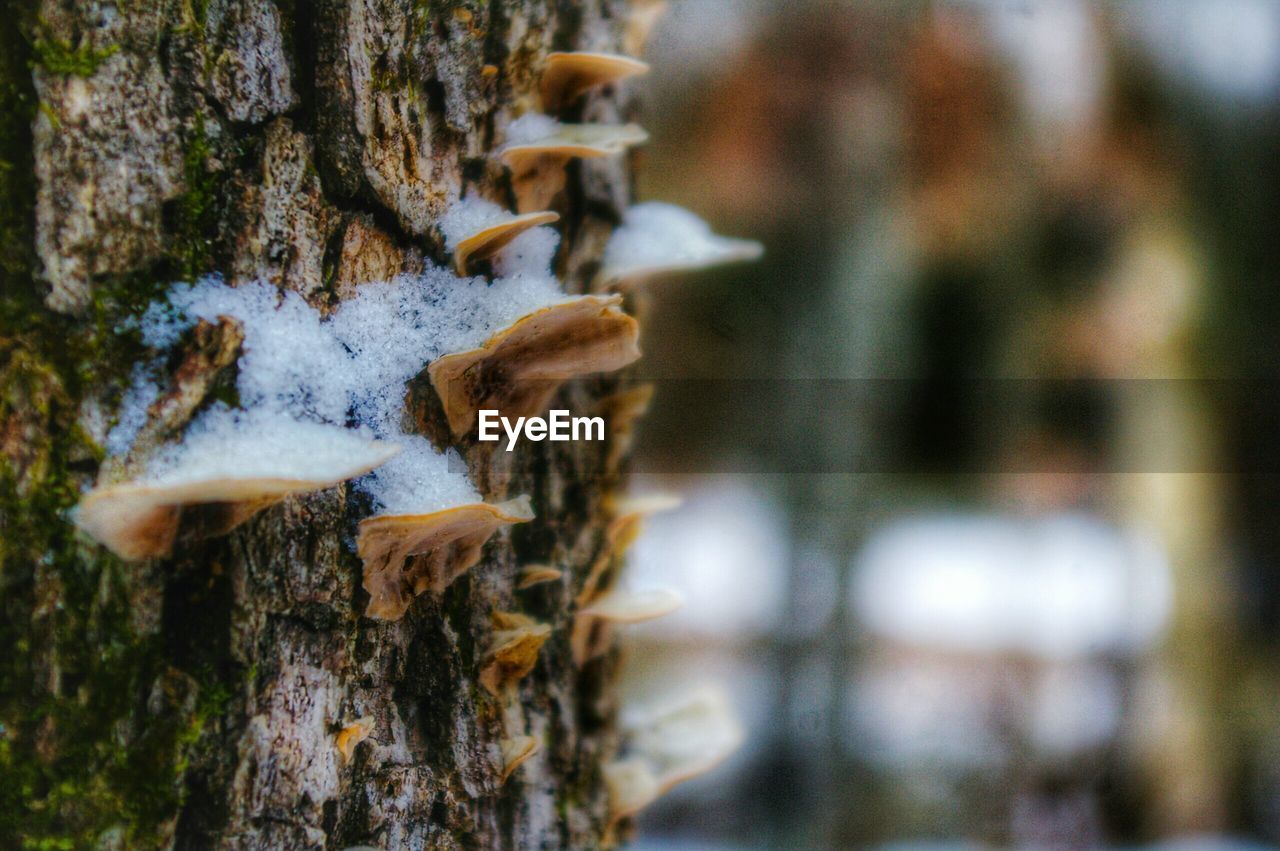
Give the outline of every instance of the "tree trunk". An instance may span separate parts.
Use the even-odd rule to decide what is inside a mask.
[[[604,543],[605,444],[542,442],[508,455],[466,442],[459,448],[486,500],[528,492],[539,517],[489,541],[481,561],[440,595],[423,595],[398,622],[365,619],[360,562],[350,545],[359,515],[343,486],[284,500],[227,535],[178,546],[171,558],[125,563],[75,530],[67,516],[104,461],[103,439],[133,366],[148,354],[126,321],[171,283],[214,272],[234,283],[267,280],[328,311],[364,283],[448,262],[436,222],[461,191],[510,201],[510,180],[491,153],[498,130],[531,104],[541,62],[549,50],[620,50],[626,27],[623,2],[526,0],[39,0],[35,8],[8,5],[1,27],[0,225],[3,235],[4,306],[0,340],[0,475],[3,479],[0,725],[0,847],[348,848],[598,847],[610,841],[600,764],[616,750],[613,652],[579,670],[569,653],[569,605]],[[556,265],[569,292],[581,292],[630,193],[627,160],[576,163],[558,203],[563,241]],[[170,368],[171,382],[147,427],[159,439],[171,437],[228,385],[239,343],[234,324],[201,328]],[[554,627],[513,708],[478,685],[497,610],[519,612]],[[542,747],[503,784],[500,745],[514,718]],[[589,411],[622,383],[609,376],[566,385],[556,406]],[[430,386],[424,379],[410,390],[421,430],[448,434]],[[564,579],[516,591],[516,567],[535,561],[564,567]],[[345,761],[334,743],[343,726],[371,717],[371,737]],[[620,121],[615,97],[592,93],[576,120]]]

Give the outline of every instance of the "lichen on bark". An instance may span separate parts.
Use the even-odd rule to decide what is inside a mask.
[[[601,524],[606,447],[543,443],[512,458],[469,443],[462,452],[486,499],[529,492],[540,517],[491,541],[483,561],[439,596],[423,596],[395,623],[369,621],[351,540],[368,507],[342,487],[283,501],[226,537],[180,545],[171,558],[126,565],[72,530],[68,512],[101,471],[104,437],[133,365],[150,356],[127,322],[170,282],[216,272],[235,282],[264,278],[326,310],[365,283],[444,260],[437,217],[463,190],[510,201],[508,180],[491,155],[502,124],[533,103],[538,62],[551,48],[618,48],[625,4],[613,2],[342,0],[273,3],[266,0],[139,0],[127,3],[40,0],[1,21],[0,94],[9,117],[0,133],[0,212],[4,314],[0,324],[0,646],[7,647],[0,682],[0,846],[105,848],[598,847],[608,821],[599,764],[613,752],[613,653],[575,669],[567,640],[570,606],[588,567],[606,545]],[[586,165],[559,204],[565,241],[556,261],[571,292],[579,292],[631,190],[626,164]],[[163,365],[171,382],[142,445],[167,441],[225,386],[234,327],[194,331]],[[514,708],[479,684],[495,611],[519,612],[553,627],[532,672],[516,685]],[[442,411],[424,376],[408,390],[417,427],[438,441],[450,440]],[[619,386],[617,377],[573,382],[560,392],[565,407],[589,411]],[[503,785],[500,740],[513,734],[535,736],[540,749]],[[516,591],[519,564],[537,561],[565,566],[564,579]],[[344,761],[334,739],[345,724],[371,716],[372,734]],[[608,91],[586,101],[589,117],[617,118],[621,105]]]

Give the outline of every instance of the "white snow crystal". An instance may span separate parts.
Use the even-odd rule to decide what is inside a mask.
[[[338,468],[342,458],[368,453],[372,437],[402,446],[401,453],[355,484],[385,512],[422,513],[480,499],[456,453],[440,454],[425,439],[405,432],[405,385],[439,355],[480,347],[492,334],[530,312],[566,299],[548,266],[559,239],[555,232],[541,227],[522,234],[497,259],[498,279],[460,278],[440,267],[363,286],[327,320],[297,295],[260,282],[231,287],[215,277],[173,287],[166,303],[153,305],[138,322],[146,343],[157,348],[171,345],[197,321],[231,317],[241,323],[245,334],[237,380],[241,412],[215,406],[191,424],[182,443],[164,450],[149,467],[147,481],[166,484],[223,477],[313,478],[317,470]],[[143,423],[156,387],[139,374],[128,392],[108,445],[113,455],[125,452]],[[464,206],[449,227],[492,214],[497,205],[478,202]]]
[[[544,114],[533,112],[529,112],[512,121],[507,127],[506,136],[508,146],[531,144],[555,135],[561,130],[562,125],[556,120]]]
[[[392,514],[409,514],[428,513],[456,505],[479,502],[482,498],[465,474],[465,463],[454,449],[439,453],[425,438],[415,435],[404,435],[397,439],[403,447],[400,453],[355,483],[357,489],[370,495],[380,511]]]
[[[707,223],[691,212],[675,205],[658,202],[647,202],[630,207],[625,214],[623,224],[611,237],[604,254],[604,267],[607,274],[617,277],[648,274],[665,270],[702,267],[735,260],[750,260],[760,256],[763,248],[756,242],[720,236],[713,232]]]
[[[159,395],[160,385],[153,374],[155,363],[136,364],[131,373],[130,387],[126,391],[120,405],[115,424],[107,435],[105,447],[109,455],[124,455],[132,445],[138,433],[146,423],[148,410]]]
[[[386,449],[372,445],[370,433],[291,418],[286,414],[266,410],[236,411],[218,404],[190,423],[181,443],[166,447],[151,459],[140,483],[169,486],[226,479],[267,479],[297,481],[336,480],[345,477],[344,471],[370,466]]]
[[[450,252],[455,251],[458,244],[468,237],[482,230],[515,218],[514,214],[510,213],[497,204],[475,196],[471,196],[454,202],[440,219],[439,226],[446,239],[446,249]]]
[[[518,278],[522,280],[531,281],[546,276],[559,244],[560,236],[555,230],[549,227],[534,227],[517,236],[494,257],[493,264],[494,272],[501,278]]]

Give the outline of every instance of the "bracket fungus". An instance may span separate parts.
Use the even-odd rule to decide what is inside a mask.
[[[685,599],[679,592],[669,589],[632,590],[615,588],[597,597],[577,612],[578,617],[596,618],[610,622],[624,624],[637,623],[658,618],[675,611],[683,605]]]
[[[648,411],[654,391],[654,385],[649,383],[635,385],[612,395],[602,401],[601,408],[608,426],[609,444],[605,461],[606,473],[615,474],[632,447],[636,421]]]
[[[551,211],[532,212],[519,215],[509,213],[497,206],[485,204],[488,214],[478,221],[461,223],[462,233],[446,231],[446,241],[453,253],[455,269],[459,275],[466,276],[471,263],[487,259],[503,249],[519,236],[532,228],[553,223],[559,219],[559,215]],[[450,223],[444,222],[441,227],[445,227]]]
[[[625,757],[605,766],[604,773],[610,801],[610,817],[613,822],[633,815],[679,783],[709,772],[731,755],[743,741],[743,731],[722,694],[716,690],[704,689],[677,703],[638,715],[625,724],[627,741]]]
[[[651,32],[669,8],[666,0],[632,0],[629,12],[624,21],[623,46],[627,52],[636,55],[643,53],[647,45]]]
[[[537,739],[531,736],[517,736],[510,738],[502,739],[499,744],[501,756],[503,763],[499,778],[499,783],[504,784],[514,772],[538,750],[539,746]]]
[[[707,223],[691,212],[675,205],[659,202],[646,202],[632,206],[625,212],[622,224],[611,237],[606,247],[602,269],[597,284],[597,289],[626,288],[663,274],[700,269],[733,262],[757,260],[763,253],[763,246],[756,241],[720,236],[713,233]]]
[[[457,506],[426,514],[384,514],[365,519],[359,525],[357,551],[364,564],[363,586],[371,598],[366,610],[368,617],[393,620],[401,618],[414,598],[428,590],[438,594],[479,560],[482,548],[493,533],[504,526],[528,521],[533,518],[528,499],[524,496],[498,504],[478,503]]]
[[[548,56],[541,80],[541,90],[544,109],[550,112],[556,112],[569,105],[590,89],[646,73],[651,69],[647,63],[624,55],[583,51],[579,52],[552,52]]]
[[[606,537],[613,555],[620,555],[626,551],[638,536],[644,519],[653,514],[677,509],[682,503],[684,499],[677,494],[657,493],[608,499],[606,506],[613,516],[606,527]]]
[[[575,613],[570,638],[572,654],[576,665],[581,666],[602,654],[607,647],[612,636],[611,627],[615,625],[639,623],[659,618],[678,610],[684,603],[684,597],[675,590],[658,588],[643,590],[637,590],[615,587],[593,597]]]
[[[427,368],[454,434],[459,437],[472,429],[480,408],[498,409],[508,418],[541,414],[563,381],[586,374],[616,370],[638,359],[638,322],[620,309],[621,297],[579,296],[535,310],[490,337],[480,348],[439,357]]]
[[[147,473],[133,481],[96,488],[80,500],[75,519],[80,528],[126,561],[169,555],[173,549],[186,510],[199,507],[205,510],[201,536],[221,534],[235,528],[259,511],[292,494],[321,490],[364,474],[388,461],[401,448],[396,444],[367,438],[344,428],[297,421],[223,417],[210,420],[211,425],[190,435],[184,442],[158,455]]]
[[[346,762],[352,759],[356,747],[371,735],[374,724],[373,718],[366,716],[358,719],[343,727],[335,737],[335,745]]]
[[[563,572],[556,568],[543,564],[528,565],[521,571],[520,576],[516,584],[516,590],[524,590],[542,584],[560,580],[563,576]]]
[[[492,694],[496,695],[528,674],[536,664],[538,653],[550,634],[551,627],[520,614],[507,612],[494,612],[492,617],[495,630],[489,650],[479,676],[480,683]]]
[[[526,113],[508,127],[508,141],[499,154],[500,158],[512,171],[512,184],[517,200],[517,208],[521,213],[545,209],[565,185],[565,167],[570,159],[607,157],[622,154],[629,148],[646,142],[649,136],[644,129],[635,124],[619,125],[563,124],[541,113]]]

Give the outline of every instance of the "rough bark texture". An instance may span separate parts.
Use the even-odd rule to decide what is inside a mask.
[[[439,597],[423,596],[398,623],[368,620],[352,538],[363,507],[341,487],[283,502],[227,536],[179,547],[171,559],[126,565],[72,530],[65,515],[103,463],[102,438],[142,343],[121,323],[171,282],[215,271],[233,281],[270,280],[327,309],[368,281],[446,261],[435,221],[464,188],[498,201],[510,198],[507,177],[490,154],[497,131],[532,100],[540,60],[551,49],[618,50],[624,31],[622,2],[527,0],[44,0],[5,8],[0,47],[0,219],[4,284],[0,371],[0,583],[0,725],[0,847],[344,848],[362,844],[393,848],[599,847],[606,833],[600,762],[614,750],[613,654],[578,672],[569,660],[570,601],[602,547],[601,500],[608,487],[604,444],[530,444],[510,456],[471,444],[460,447],[486,499],[530,493],[539,519],[489,542],[483,561]],[[560,202],[564,239],[557,263],[569,291],[579,291],[630,192],[627,161],[575,164]],[[162,442],[233,385],[237,330],[205,325],[188,339],[145,440]],[[522,612],[555,628],[512,709],[477,684],[495,610]],[[542,748],[502,786],[498,741],[513,733],[537,736]],[[421,379],[410,393],[422,429],[438,438],[448,433],[430,386]],[[618,384],[611,378],[575,383],[563,390],[565,406],[588,412]],[[565,580],[514,591],[517,564],[537,561],[565,567]],[[334,744],[342,726],[363,715],[374,718],[373,735],[345,762]],[[588,96],[582,119],[610,121],[622,118],[611,92]]]

